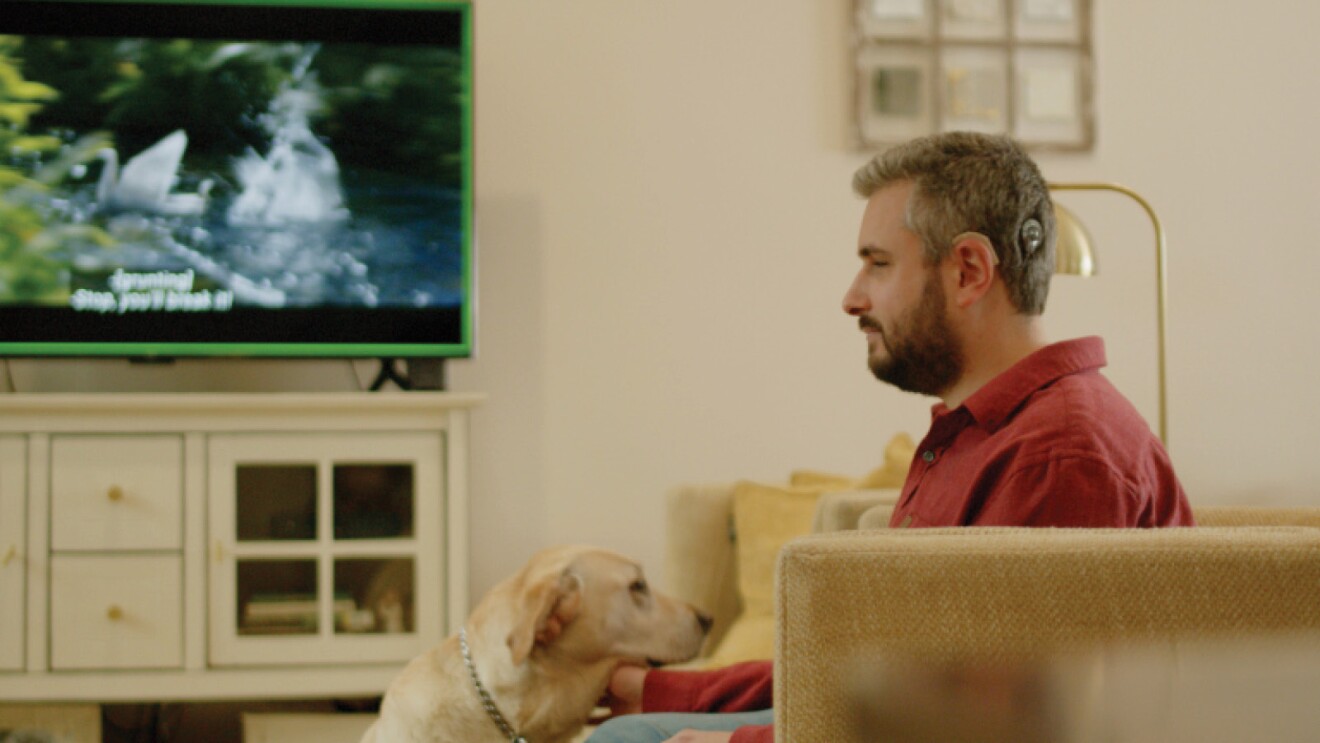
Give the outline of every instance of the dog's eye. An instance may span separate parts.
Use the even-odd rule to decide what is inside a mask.
[[[648,593],[649,589],[645,581],[640,579],[635,581],[630,585],[629,590],[635,593],[644,594]]]

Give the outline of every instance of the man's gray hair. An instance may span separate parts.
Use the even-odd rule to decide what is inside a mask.
[[[923,137],[884,151],[854,173],[853,189],[864,198],[889,185],[910,180],[914,187],[906,211],[906,226],[922,239],[928,263],[935,264],[946,256],[956,235],[970,231],[988,236],[1000,261],[998,268],[1015,307],[1023,314],[1038,315],[1043,312],[1054,267],[1055,217],[1047,185],[1036,165],[1017,141],[1005,136],[963,132],[953,132]],[[1039,224],[1039,229],[1029,226],[1032,219]]]

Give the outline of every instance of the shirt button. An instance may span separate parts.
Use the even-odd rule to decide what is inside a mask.
[[[935,460],[936,456],[934,452],[930,450],[927,450],[922,453],[922,457],[923,461],[929,464]]]

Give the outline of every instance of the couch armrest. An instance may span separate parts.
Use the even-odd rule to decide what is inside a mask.
[[[1139,529],[1029,529],[973,527],[956,529],[882,530],[811,535],[790,542],[779,555],[774,703],[779,740],[848,740],[851,734],[847,686],[859,658],[906,656],[935,661],[975,658],[1003,660],[1060,652],[1115,640],[1161,640],[1320,629],[1320,528],[1274,527]]]
[[[871,489],[825,493],[820,496],[815,513],[812,532],[819,533],[857,529],[861,514],[877,506],[895,504],[900,493],[898,489]]]
[[[706,656],[714,648],[742,609],[737,583],[737,564],[732,521],[732,497],[734,484],[685,485],[672,489],[666,495],[665,554],[664,576],[666,592],[697,607],[713,617],[715,621],[701,655]]]

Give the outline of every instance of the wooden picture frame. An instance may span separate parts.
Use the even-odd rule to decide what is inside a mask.
[[[1092,0],[856,0],[854,48],[856,135],[861,148],[882,148],[929,133],[958,130],[1009,134],[1033,150],[1088,151],[1095,145],[1095,125],[1091,22]]]

